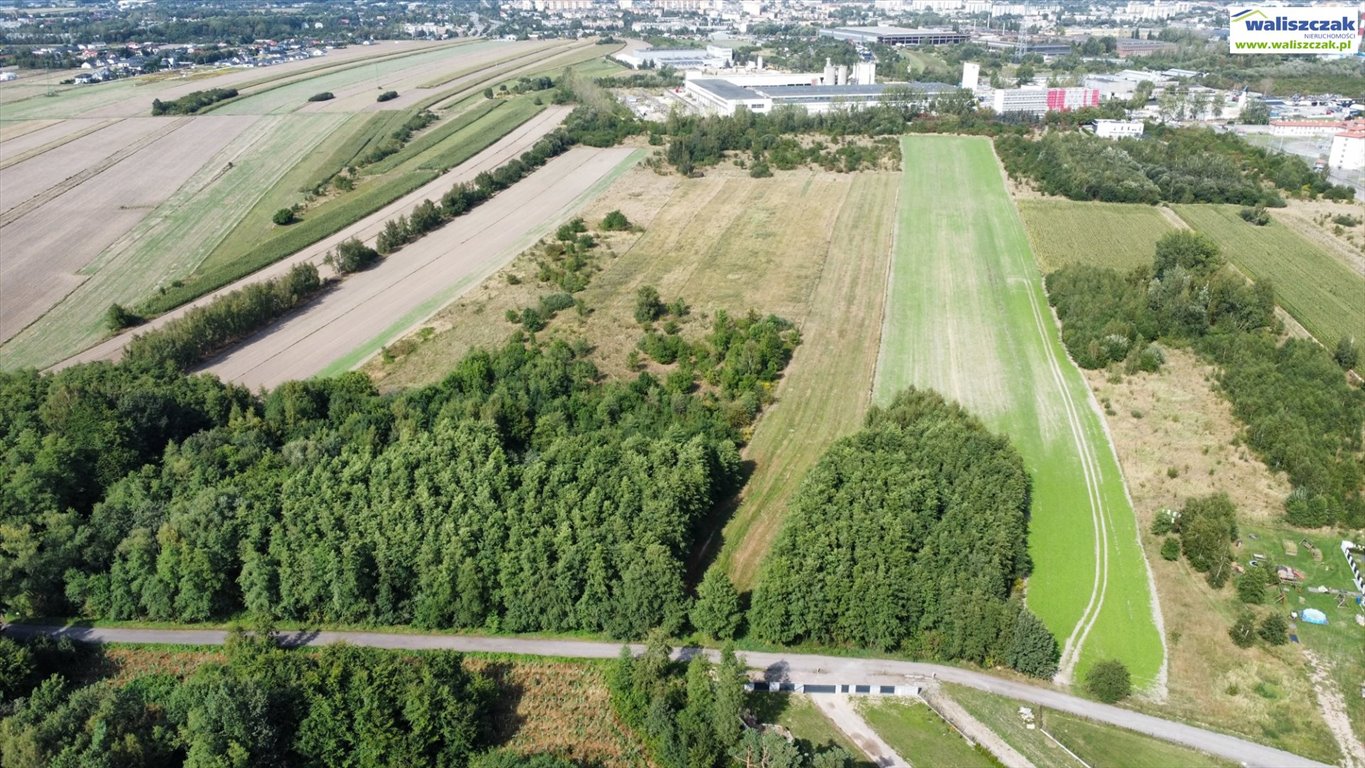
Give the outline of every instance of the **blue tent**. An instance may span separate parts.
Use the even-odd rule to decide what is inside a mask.
[[[1328,622],[1326,615],[1320,610],[1312,608],[1307,608],[1300,613],[1301,620],[1307,623],[1321,625],[1326,625]]]

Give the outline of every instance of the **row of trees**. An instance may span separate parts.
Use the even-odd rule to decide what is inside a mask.
[[[885,650],[908,650],[920,656],[1007,665],[1031,675],[1046,677],[1054,674],[1059,654],[1055,638],[1012,594],[1016,581],[1028,575],[1029,563],[1026,547],[1030,481],[1019,456],[1005,439],[991,434],[979,421],[933,392],[912,390],[899,394],[887,407],[870,411],[863,431],[835,443],[805,478],[791,505],[788,518],[767,560],[755,591],[749,618],[754,634],[766,641],[786,644],[803,641],[848,644]]]
[[[87,676],[91,668],[79,669],[77,661],[95,661],[73,653],[54,654],[50,648],[30,649],[0,637],[0,658],[20,682],[0,706],[0,763],[13,768],[45,768],[49,766],[170,766],[329,766],[401,765],[462,767],[509,765],[503,754],[486,752],[494,742],[493,713],[498,692],[493,680],[464,668],[460,654],[448,652],[402,653],[335,646],[312,652],[282,650],[263,640],[239,636],[230,642],[227,661],[206,663],[182,678],[162,673],[141,674],[125,680],[109,679],[81,686],[62,674],[48,674],[51,657],[65,655],[65,667]]]
[[[1032,180],[1045,193],[1081,200],[1152,204],[1162,201],[1181,203],[1229,203],[1250,206],[1284,207],[1283,198],[1270,185],[1285,193],[1312,198],[1351,199],[1355,192],[1348,187],[1333,185],[1296,156],[1274,153],[1250,146],[1238,136],[1200,128],[1173,128],[1153,126],[1147,137],[1114,142],[1077,132],[1049,132],[1036,139],[1016,134],[998,137],[995,146],[1007,171],[1015,178]]]
[[[1277,340],[1273,290],[1266,283],[1249,283],[1226,267],[1216,245],[1194,233],[1171,233],[1158,240],[1153,266],[1122,275],[1110,269],[1073,265],[1046,276],[1049,298],[1063,324],[1062,338],[1073,358],[1083,367],[1097,368],[1145,354],[1157,339],[1192,345],[1217,367],[1220,388],[1245,426],[1245,441],[1272,469],[1286,471],[1294,488],[1286,502],[1287,519],[1298,525],[1365,524],[1365,462],[1361,458],[1362,426],[1365,422],[1365,393],[1348,384],[1332,352],[1309,340]],[[1343,355],[1350,358],[1348,342]]]
[[[671,661],[671,650],[657,632],[651,636],[644,653],[635,659],[626,647],[607,674],[613,709],[644,739],[655,762],[664,768],[716,768],[738,764],[771,768],[852,768],[852,757],[838,746],[808,753],[771,730],[763,731],[744,727],[753,716],[746,709],[745,668],[729,646],[722,650],[718,665],[713,663],[703,654],[694,655],[686,664]]]
[[[153,331],[136,336],[126,347],[124,357],[135,365],[158,366],[167,363],[181,369],[188,369],[230,344],[260,329],[318,293],[324,286],[315,265],[304,263],[292,268],[282,277],[249,285],[197,308]]]
[[[195,91],[169,102],[164,102],[159,99],[153,99],[151,111],[152,116],[173,115],[187,115],[194,114],[218,102],[237,97],[239,92],[234,88],[215,88],[202,91]]]

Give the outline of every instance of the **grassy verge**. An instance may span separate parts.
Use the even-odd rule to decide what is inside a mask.
[[[862,751],[820,711],[808,696],[800,694],[755,692],[748,695],[747,705],[760,722],[776,724],[787,728],[799,743],[809,752],[835,746],[842,748],[852,756],[860,767],[870,765]]]
[[[1165,768],[1170,765],[1185,768],[1232,768],[1235,763],[1120,729],[1096,724],[1067,714],[1051,713],[1046,716],[1044,727],[1059,741],[1090,765],[1121,765],[1133,768]]]
[[[1128,204],[1071,201],[1059,199],[1026,199],[1018,201],[1019,211],[1027,230],[1033,253],[1042,272],[1046,274],[1074,262],[1126,271],[1151,264],[1156,240],[1174,228],[1159,207]]]
[[[931,388],[960,403],[1010,439],[1022,455],[1033,480],[1029,549],[1035,568],[1027,586],[1028,604],[1062,642],[1074,637],[1080,645],[1078,676],[1096,660],[1115,657],[1128,665],[1139,688],[1156,684],[1163,662],[1163,646],[1155,624],[1146,564],[1119,468],[1084,379],[1066,355],[1044,299],[1039,272],[988,141],[973,138],[926,136],[904,138],[905,169],[900,196],[900,219],[874,397],[884,403],[909,384]]]
[[[1365,278],[1279,222],[1272,220],[1267,226],[1255,226],[1242,220],[1236,206],[1181,205],[1174,209],[1192,228],[1207,235],[1220,245],[1225,256],[1248,276],[1258,280],[1269,280],[1274,285],[1277,302],[1321,342],[1330,346],[1344,335],[1365,341]]]
[[[859,703],[862,717],[897,753],[914,765],[949,766],[956,768],[996,768],[1001,764],[982,749],[971,745],[946,722],[924,703],[917,701],[869,700]]]

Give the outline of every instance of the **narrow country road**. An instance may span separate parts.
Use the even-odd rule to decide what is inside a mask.
[[[1233,736],[1092,701],[1047,688],[1001,678],[982,672],[929,663],[788,653],[743,652],[747,664],[769,682],[828,683],[891,685],[932,679],[959,684],[1076,715],[1190,747],[1254,768],[1327,768],[1325,764]],[[613,659],[620,653],[620,644],[590,641],[488,636],[315,631],[281,632],[280,639],[284,645],[315,646],[343,643],[366,647],[409,650],[442,650],[597,659]],[[194,645],[221,645],[229,634],[222,630],[106,628],[21,625],[8,626],[4,633],[14,637],[55,636],[83,642]],[[682,648],[674,656],[689,657],[702,649]],[[644,648],[633,644],[632,649],[638,653]]]

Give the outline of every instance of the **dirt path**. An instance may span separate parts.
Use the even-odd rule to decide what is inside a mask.
[[[479,282],[517,254],[526,241],[566,216],[574,202],[635,152],[627,148],[604,149],[575,148],[482,205],[393,254],[371,270],[351,275],[312,305],[235,348],[203,369],[220,377],[256,389],[321,374],[330,369],[354,367],[337,362],[362,349],[359,364],[390,338],[418,323]]]
[[[883,768],[910,768],[910,762],[899,755],[871,728],[857,711],[849,695],[822,695],[810,697],[814,704],[861,750],[872,760],[874,764]]]
[[[978,743],[986,749],[1007,768],[1036,768],[1030,761],[939,689],[931,686],[921,691],[921,697],[944,719],[969,739]]]
[[[1344,768],[1365,768],[1365,747],[1353,732],[1342,693],[1332,679],[1328,667],[1310,650],[1303,648],[1303,653],[1310,665],[1310,677],[1318,704],[1324,720],[1342,752]]]
[[[283,260],[161,316],[144,325],[113,337],[55,365],[51,370],[59,370],[70,365],[101,360],[117,360],[134,335],[156,329],[188,312],[192,308],[206,304],[225,294],[250,284],[282,275],[296,264],[310,262],[320,265],[326,254],[342,241],[353,237],[372,242],[389,218],[407,214],[425,199],[437,199],[455,183],[470,180],[482,171],[491,170],[526,151],[540,138],[554,129],[568,116],[568,107],[552,107],[541,113],[462,165],[376,212]]]

